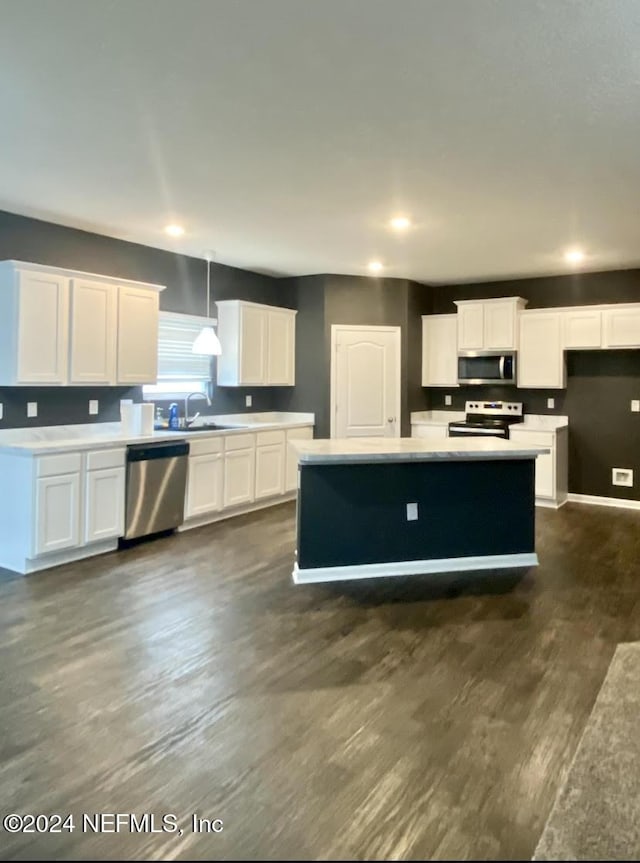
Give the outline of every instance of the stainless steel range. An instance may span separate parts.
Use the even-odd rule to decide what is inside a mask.
[[[472,436],[493,436],[508,439],[510,425],[523,422],[523,404],[498,401],[466,401],[465,406],[466,416],[464,421],[456,421],[449,423],[448,430],[449,437]]]

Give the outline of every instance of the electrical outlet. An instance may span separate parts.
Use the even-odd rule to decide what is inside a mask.
[[[99,400],[89,400],[89,415],[97,415],[99,411]]]
[[[411,521],[418,520],[418,506],[417,502],[413,503],[407,503],[406,507],[407,517],[407,521]]]
[[[445,406],[451,406],[452,404],[452,396],[450,395],[445,395]]]
[[[632,400],[631,403],[631,412],[640,412],[640,400]]]
[[[612,485],[616,486],[633,487],[633,469],[613,468],[612,471]]]
[[[38,402],[27,402],[27,418],[33,418],[37,417],[38,413]]]
[[[548,398],[547,401],[547,409],[554,409],[555,407],[555,399],[553,398]]]
[[[247,407],[251,407],[252,405],[252,396],[250,395],[246,395],[245,400],[245,406]]]

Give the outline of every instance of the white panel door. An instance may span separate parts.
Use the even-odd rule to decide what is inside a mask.
[[[602,347],[602,312],[598,310],[588,310],[580,309],[570,310],[562,313],[563,321],[563,341],[565,349],[596,349]]]
[[[563,388],[565,384],[565,365],[562,339],[561,314],[542,311],[527,311],[520,314],[520,333],[517,376],[519,388]]]
[[[256,447],[255,478],[255,499],[259,499],[284,494],[285,470],[285,443],[277,443]]]
[[[125,472],[125,467],[116,467],[87,471],[85,485],[85,510],[86,516],[84,536],[84,542],[89,543],[123,536],[124,532]]]
[[[485,304],[484,311],[484,350],[513,350],[516,346],[516,310],[513,301],[491,302]]]
[[[633,308],[608,309],[603,312],[603,338],[605,348],[615,348],[640,347],[640,309],[637,305]]]
[[[313,427],[302,427],[287,431],[286,436],[286,468],[285,491],[292,491],[297,488],[298,470],[298,456],[293,447],[289,446],[290,441],[297,440],[304,440],[313,439]]]
[[[188,475],[185,514],[187,518],[193,517],[221,510],[223,502],[223,454],[219,452],[200,455],[190,456],[188,463]]]
[[[248,305],[243,305],[240,309],[240,385],[264,385],[266,381],[267,338],[268,334],[266,310]]]
[[[255,449],[242,449],[226,452],[224,458],[224,508],[248,503],[254,500]]]
[[[422,320],[423,325],[422,330],[423,345],[422,386],[457,386],[457,315],[443,315],[425,316]]]
[[[118,383],[134,384],[155,383],[157,379],[159,306],[159,296],[157,291],[139,289],[122,286],[119,288],[118,305],[117,375]]]
[[[295,384],[294,366],[295,358],[295,315],[285,311],[275,310],[267,312],[267,361],[266,382],[270,385],[287,385],[291,386]]]
[[[457,319],[458,333],[458,350],[474,350],[483,349],[484,345],[484,305],[482,302],[458,305]]]
[[[79,527],[80,519],[80,473],[74,473],[57,476],[41,477],[36,480],[36,522],[34,555],[40,555],[78,546],[80,533]]]
[[[116,380],[117,312],[117,287],[91,280],[73,279],[71,283],[71,295],[70,384],[115,384]]]
[[[343,437],[375,436],[400,437],[400,327],[348,327],[339,325],[332,328],[333,341],[332,360],[332,437]]]
[[[18,354],[16,384],[63,384],[67,381],[68,347],[69,289],[68,279],[59,275],[25,271],[19,272],[18,330]]]

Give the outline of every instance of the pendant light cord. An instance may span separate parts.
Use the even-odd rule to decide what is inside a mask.
[[[207,257],[207,319],[210,319],[210,262],[210,257]]]

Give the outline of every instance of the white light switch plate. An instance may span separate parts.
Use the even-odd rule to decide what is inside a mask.
[[[632,400],[631,403],[631,411],[634,412],[640,412],[640,400]]]
[[[554,409],[555,407],[555,399],[553,398],[548,398],[547,401],[547,409]]]
[[[89,415],[97,415],[99,411],[99,400],[89,400]]]
[[[445,406],[451,406],[452,404],[452,396],[450,395],[445,395]]]
[[[407,521],[418,520],[418,506],[417,502],[415,503],[407,503],[406,507],[407,511]]]
[[[37,417],[38,413],[38,402],[27,402],[27,418],[33,418]]]
[[[3,405],[4,404],[0,403],[0,420],[4,419],[3,418]]]
[[[251,407],[252,405],[252,396],[250,395],[246,395],[245,400],[245,406],[247,407]]]

